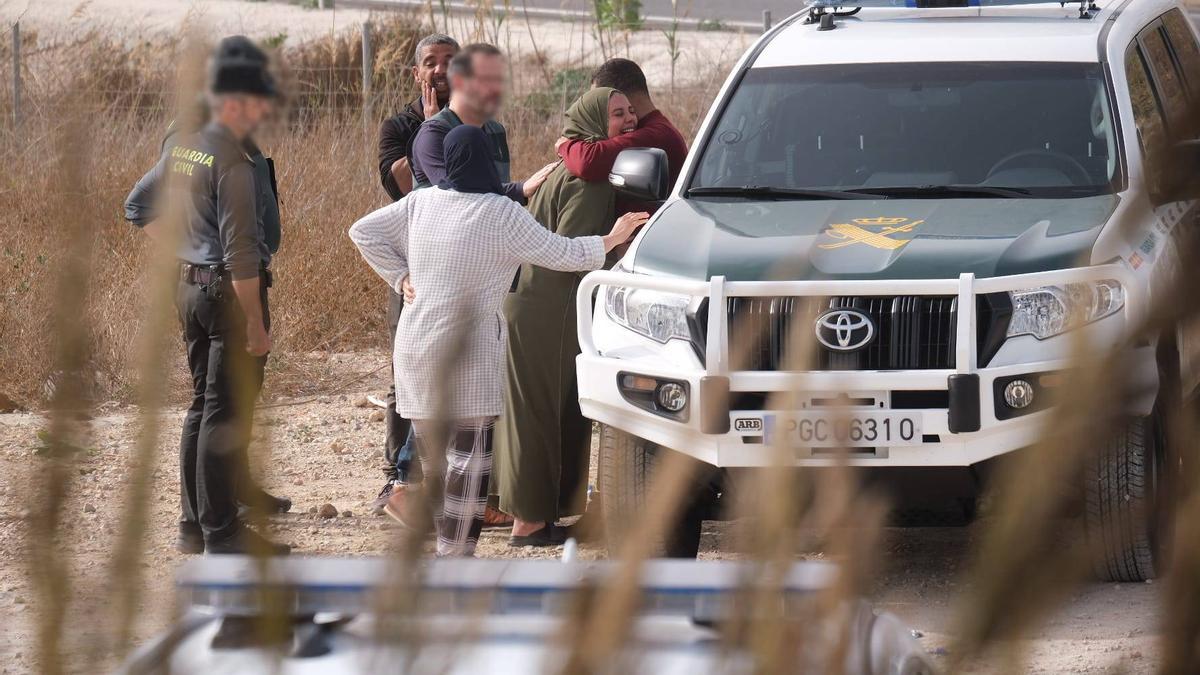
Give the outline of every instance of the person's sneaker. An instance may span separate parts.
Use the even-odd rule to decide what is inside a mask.
[[[510,528],[516,520],[513,517],[489,505],[485,509],[483,524],[483,530],[489,530]]]
[[[289,555],[292,547],[287,544],[273,542],[247,527],[241,526],[235,534],[226,538],[215,542],[211,541],[206,542],[206,552],[211,555],[230,554],[240,555],[279,556]]]
[[[205,550],[205,544],[202,530],[198,523],[182,521],[179,524],[179,529],[176,544],[176,548],[180,553],[189,554],[202,554]]]
[[[395,520],[404,527],[411,530],[418,529],[411,513],[410,494],[411,490],[408,485],[396,483],[385,501],[383,509],[384,513]]]
[[[371,505],[371,510],[374,515],[383,515],[385,512],[385,507],[390,497],[398,487],[404,487],[394,478],[387,481]]]

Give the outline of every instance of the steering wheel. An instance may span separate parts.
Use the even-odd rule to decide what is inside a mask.
[[[1061,167],[1068,169],[1067,174],[1073,174],[1074,185],[1090,185],[1093,180],[1087,169],[1076,159],[1067,153],[1038,148],[1015,151],[1005,156],[993,164],[983,182],[986,182],[1006,165],[1027,158],[1049,159],[1058,162]]]

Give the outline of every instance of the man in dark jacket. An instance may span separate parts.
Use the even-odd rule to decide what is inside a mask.
[[[435,33],[425,37],[416,44],[412,74],[421,94],[398,113],[384,121],[381,127],[378,158],[381,183],[391,199],[396,202],[412,191],[414,182],[410,163],[413,141],[420,126],[427,118],[437,114],[449,102],[450,90],[447,72],[450,61],[459,51],[459,44],[447,35]],[[420,465],[410,438],[411,423],[396,412],[394,383],[389,389],[387,401],[384,471],[387,479],[371,508],[377,513],[382,513],[388,499],[396,488],[420,480]],[[394,344],[396,328],[403,305],[403,297],[389,288],[387,315],[391,340]]]
[[[425,37],[417,43],[412,74],[415,82],[422,94],[407,104],[400,112],[384,121],[381,127],[379,145],[379,168],[382,185],[393,201],[399,200],[413,188],[412,172],[409,159],[413,140],[419,127],[426,119],[435,115],[445,107],[450,97],[450,87],[447,72],[451,59],[459,52],[459,44],[448,35],[434,33]]]
[[[502,52],[491,44],[477,43],[468,45],[452,59],[448,72],[452,91],[451,99],[445,108],[422,124],[414,140],[410,158],[415,188],[433,187],[446,176],[442,145],[445,137],[456,125],[469,124],[481,127],[487,135],[493,151],[493,161],[503,184],[504,194],[524,205],[558,163],[547,164],[522,182],[510,182],[510,155],[505,128],[495,119],[505,96],[507,70]]]
[[[198,130],[176,133],[165,146],[159,162],[138,183],[125,202],[126,219],[153,234],[165,227],[178,230],[179,286],[175,295],[194,386],[192,403],[185,418],[180,446],[181,502],[178,547],[184,553],[288,553],[287,545],[273,544],[244,525],[239,516],[238,501],[254,501],[244,476],[254,408],[271,343],[268,295],[272,242],[278,246],[278,230],[270,234],[265,226],[266,205],[269,173],[260,179],[250,136],[272,112],[277,91],[263,52],[247,38],[236,36],[221,41],[210,63],[207,97],[212,120]],[[161,214],[158,208],[164,200],[171,210]]]

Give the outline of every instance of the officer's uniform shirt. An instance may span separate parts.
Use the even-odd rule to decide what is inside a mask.
[[[227,128],[216,122],[211,122],[198,132],[176,134],[169,139],[158,163],[138,181],[125,203],[125,218],[135,225],[142,226],[156,219],[155,202],[159,189],[171,191],[172,202],[181,205],[184,222],[176,255],[181,261],[201,266],[223,265],[233,279],[253,278],[270,262],[272,253],[264,218],[269,218],[268,204],[275,204],[270,168],[264,157],[260,169],[256,170],[257,161]],[[277,206],[273,216],[278,223]]]

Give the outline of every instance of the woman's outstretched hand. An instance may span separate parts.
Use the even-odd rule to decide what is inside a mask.
[[[402,291],[405,304],[412,304],[415,300],[415,288],[411,281],[411,275],[406,275],[402,281]]]
[[[603,237],[606,253],[629,240],[639,227],[645,224],[651,215],[645,212],[633,212],[625,214],[618,218],[609,234]]]

